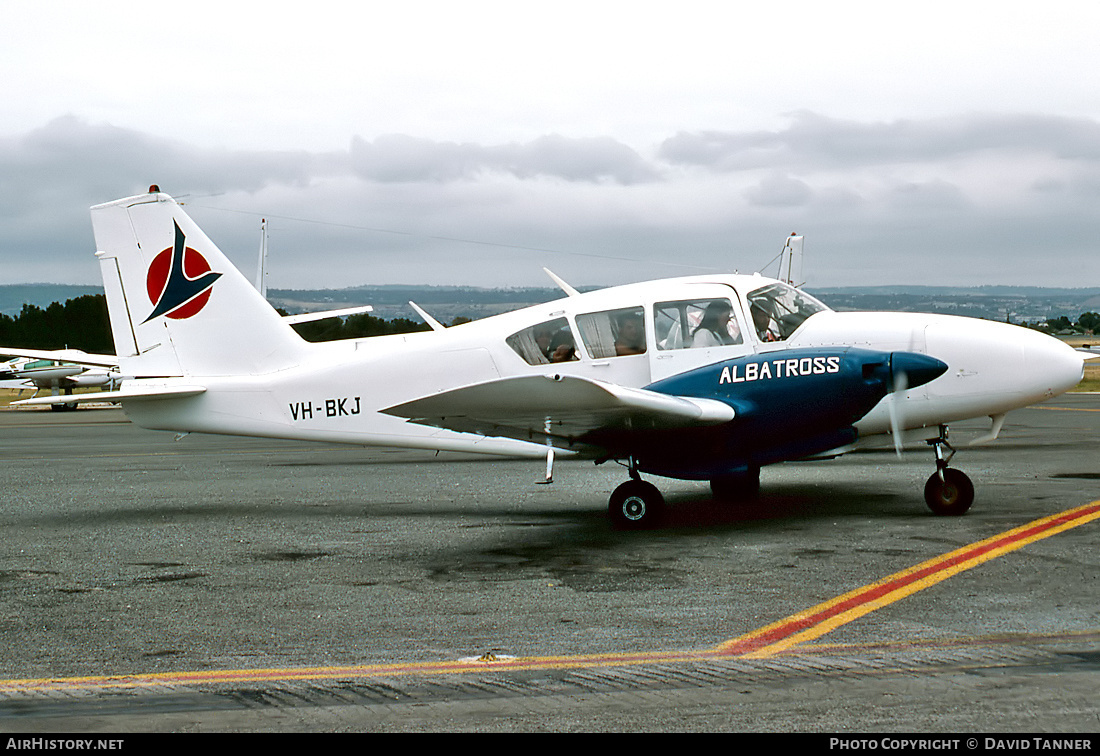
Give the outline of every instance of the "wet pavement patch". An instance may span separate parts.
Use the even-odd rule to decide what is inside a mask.
[[[331,552],[318,550],[314,551],[303,551],[287,550],[285,551],[271,551],[258,553],[254,555],[254,559],[258,561],[283,562],[290,562],[310,560],[319,558],[331,555]]]

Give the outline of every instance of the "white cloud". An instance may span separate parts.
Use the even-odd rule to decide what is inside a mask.
[[[542,136],[526,144],[486,145],[467,143],[440,142],[406,135],[388,134],[369,142],[358,137],[352,140],[350,159],[353,170],[365,179],[386,182],[472,180],[487,172],[507,173],[522,178],[541,176],[555,177],[570,181],[609,181],[626,184],[655,180],[656,172],[633,149],[608,137],[579,139],[552,135]]]
[[[779,171],[775,171],[764,177],[758,184],[746,190],[746,195],[753,205],[776,207],[793,207],[807,204],[813,198],[813,191],[806,182],[796,179]]]
[[[1100,4],[1069,0],[1037,9],[1032,2],[927,2],[919,8],[860,1],[717,5],[712,2],[558,2],[553,7],[477,0],[461,4],[417,0],[391,5],[316,2],[290,11],[196,0],[184,7],[120,1],[108,6],[62,1],[5,7],[6,36],[0,58],[0,281],[42,279],[96,282],[86,207],[157,184],[185,199],[213,237],[251,261],[260,214],[272,214],[278,252],[272,285],[447,280],[498,284],[541,283],[541,263],[570,269],[575,283],[603,283],[710,267],[748,269],[769,259],[792,229],[807,234],[808,269],[819,283],[937,282],[945,274],[956,282],[1079,283],[1100,280],[1092,244],[1098,229],[1100,102],[1089,74],[1100,66]],[[1060,266],[1034,264],[1037,247],[1063,261]]]
[[[6,281],[49,280],[88,283],[98,278],[89,250],[87,206],[144,190],[151,182],[183,198],[196,218],[242,267],[252,266],[260,216],[272,219],[272,286],[336,286],[382,283],[542,284],[541,265],[549,264],[579,284],[607,283],[708,270],[751,270],[767,261],[790,231],[807,234],[811,280],[819,285],[891,282],[934,283],[949,269],[953,282],[1080,284],[1100,274],[1089,241],[1100,223],[1096,197],[1100,182],[1090,140],[1095,129],[1077,119],[1041,119],[1043,138],[1025,139],[1011,134],[1035,130],[1036,119],[1001,118],[998,143],[959,136],[992,131],[984,120],[908,122],[903,129],[836,121],[806,114],[797,120],[813,129],[792,126],[761,138],[758,132],[692,139],[681,133],[648,156],[609,138],[572,139],[551,135],[508,145],[444,142],[408,135],[353,141],[347,150],[321,152],[214,149],[65,116],[20,136],[0,140],[0,270]],[[732,171],[726,157],[769,140],[785,143],[767,159]],[[1071,262],[1058,268],[1033,264],[1038,250]],[[860,132],[877,134],[861,154]],[[1049,135],[1076,134],[1069,146]]]

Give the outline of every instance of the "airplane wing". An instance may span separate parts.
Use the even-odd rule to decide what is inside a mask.
[[[34,398],[12,402],[11,406],[67,404],[90,402],[115,402],[123,400],[148,400],[185,397],[198,395],[206,391],[205,386],[161,385],[145,385],[140,384],[114,391],[62,395]]]
[[[675,396],[572,376],[525,376],[500,379],[446,391],[383,409],[383,413],[406,418],[413,422],[458,431],[530,441],[553,439],[584,443],[587,435],[598,431],[663,430],[714,425],[731,421],[736,414],[732,406],[716,400]]]
[[[118,367],[118,358],[114,355],[94,354],[75,349],[51,350],[38,350],[15,347],[0,347],[0,355],[38,359],[53,360],[80,365],[100,367]]]

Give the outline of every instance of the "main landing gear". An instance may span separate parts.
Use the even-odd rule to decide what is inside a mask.
[[[59,412],[66,411],[72,411],[77,409],[77,405],[76,401],[71,403],[59,404],[54,404],[50,405],[50,410]],[[63,390],[65,395],[72,395],[73,391],[72,388],[67,388]],[[60,395],[60,390],[56,390],[52,392],[53,397]]]
[[[656,486],[641,479],[635,462],[632,458],[627,465],[631,479],[617,487],[609,499],[609,516],[614,527],[621,530],[640,530],[656,527],[663,519],[667,511],[666,503],[660,491]],[[724,502],[741,502],[754,500],[760,491],[760,468],[754,466],[742,473],[722,476],[711,480],[712,494],[716,500]]]
[[[940,426],[940,436],[927,442],[934,448],[937,470],[927,481],[924,490],[925,502],[936,515],[957,516],[964,514],[972,505],[974,498],[974,487],[969,477],[959,470],[947,467],[956,452],[947,441],[948,431],[947,426]]]
[[[632,458],[628,467],[631,479],[617,487],[612,494],[609,501],[609,516],[615,528],[626,530],[639,530],[654,527],[663,518],[666,507],[663,496],[656,486],[640,479],[636,465]]]

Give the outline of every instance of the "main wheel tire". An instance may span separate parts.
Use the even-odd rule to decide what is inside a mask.
[[[618,529],[637,530],[654,527],[663,517],[665,508],[664,498],[654,484],[639,480],[630,480],[616,488],[609,500],[609,515],[613,525]]]
[[[953,468],[945,468],[941,479],[939,472],[935,473],[928,479],[924,491],[925,500],[930,509],[937,515],[946,516],[959,516],[968,511],[973,502],[975,493],[973,483],[966,474]]]

